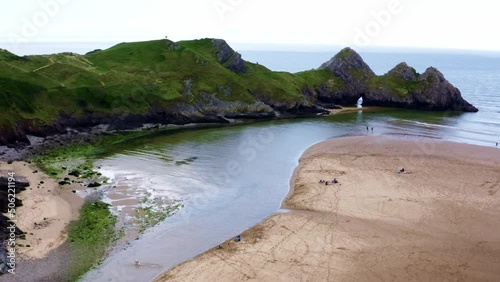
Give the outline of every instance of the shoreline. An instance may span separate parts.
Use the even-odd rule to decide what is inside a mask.
[[[311,115],[294,115],[277,117],[271,118],[267,117],[259,118],[251,118],[225,119],[226,122],[189,123],[185,124],[173,124],[145,123],[140,126],[129,129],[119,130],[115,129],[109,130],[110,124],[101,124],[86,128],[67,128],[66,133],[57,133],[43,137],[28,135],[29,144],[24,143],[8,144],[0,145],[0,160],[5,162],[14,160],[21,161],[26,159],[33,155],[36,155],[48,150],[54,149],[62,146],[82,144],[92,144],[98,141],[101,137],[115,134],[124,136],[136,133],[142,133],[145,135],[151,135],[163,133],[174,133],[178,131],[214,128],[222,126],[236,126],[264,122],[272,120],[280,120],[304,118],[318,116],[310,114]],[[326,109],[329,113],[323,116],[342,114],[354,112],[361,109],[354,107],[343,107],[340,109]],[[389,109],[384,107],[365,107],[361,110],[370,111]]]
[[[22,176],[31,184],[26,190],[16,196],[23,201],[23,206],[17,207],[16,212],[17,226],[26,233],[26,239],[23,245],[29,245],[32,247],[25,247],[19,250],[20,257],[24,260],[40,259],[44,257],[51,251],[63,244],[66,240],[67,235],[65,229],[70,222],[77,219],[79,214],[78,210],[83,203],[83,199],[74,194],[69,190],[60,187],[55,180],[46,175],[33,165],[22,161],[16,161],[10,164],[0,161],[0,171],[5,172],[10,171],[15,172],[18,177]]]
[[[55,179],[51,178],[32,164],[22,161],[15,161],[9,164],[0,160],[0,171],[4,174],[11,172],[15,172],[16,177],[25,179],[30,184],[25,190],[15,196],[24,204],[16,208],[16,226],[24,232],[22,238],[16,238],[16,275],[5,274],[0,277],[1,282],[32,277],[49,278],[57,277],[63,273],[57,266],[67,263],[68,249],[65,245],[67,241],[67,228],[71,222],[79,218],[79,210],[83,203],[83,199],[66,189],[59,186]]]
[[[362,258],[352,259],[363,253],[370,253],[368,246],[386,244],[383,238],[390,237],[405,250],[406,240],[421,242],[416,249],[423,251],[427,260],[433,260],[433,256],[441,255],[442,263],[434,265],[418,259],[424,269],[405,273],[405,257],[398,253],[386,254],[387,265],[376,265],[378,277],[405,279],[419,277],[426,280],[456,279],[466,277],[491,281],[500,277],[499,262],[491,262],[493,257],[500,255],[500,238],[484,222],[496,221],[491,215],[500,210],[499,183],[495,181],[495,173],[500,173],[500,151],[494,148],[435,140],[409,140],[384,137],[345,137],[320,142],[307,149],[302,156],[290,179],[290,190],[280,207],[288,212],[275,212],[258,224],[242,233],[242,242],[238,243],[228,240],[222,244],[223,249],[214,248],[157,276],[154,281],[201,281],[216,278],[220,281],[230,281],[238,278],[268,281],[278,277],[292,279],[292,274],[280,273],[279,269],[296,269],[293,274],[307,280],[323,280],[326,276],[323,265],[333,261],[345,266],[344,270],[328,267],[328,277],[356,280],[369,281],[366,270],[360,265],[359,260],[371,265],[381,256],[374,253],[375,260],[364,254]],[[444,217],[456,213],[465,214],[464,210],[476,215],[482,222],[460,221],[450,225],[451,234],[442,231],[447,224]],[[334,185],[326,186],[311,181],[311,175],[316,174],[326,171],[337,176],[344,186]],[[483,253],[475,255],[482,263],[469,262],[465,268],[455,263],[481,244]],[[367,172],[360,171],[359,166],[348,164],[364,158]],[[435,243],[452,235],[461,244]],[[324,232],[315,233],[314,228],[305,233],[302,228],[309,225],[321,226]],[[348,230],[347,225],[354,225],[353,234],[342,232],[331,226],[341,226]],[[394,171],[404,166],[412,170],[412,174],[398,175]],[[478,195],[469,191],[470,186],[487,189]],[[329,234],[341,240],[311,238],[310,232],[322,238]],[[340,163],[334,159],[317,160],[331,154],[343,159]],[[455,200],[461,204],[458,208],[446,197],[455,197],[457,193],[460,197]],[[375,168],[381,163],[391,163],[394,167],[381,169]],[[347,187],[356,189],[361,194],[349,196]],[[376,239],[368,238],[365,233],[382,233]],[[342,245],[356,240],[364,243],[347,247]],[[323,249],[311,258],[310,248]],[[432,209],[442,209],[443,215],[428,212]],[[367,145],[358,152],[352,150],[356,145]],[[366,183],[371,184],[375,191],[365,190]],[[475,209],[479,203],[486,207],[484,211]],[[383,254],[390,245],[377,250]],[[448,262],[447,270],[437,270]],[[474,245],[468,250],[469,242],[475,240]],[[384,148],[380,153],[371,147]],[[468,176],[479,175],[474,178],[464,178],[464,174]],[[448,174],[461,179],[449,179]],[[331,246],[328,251],[320,246]],[[409,188],[400,185],[402,180]],[[308,250],[304,255],[301,246]],[[429,170],[426,166],[432,166],[435,170]],[[444,174],[436,176],[436,170]],[[334,194],[330,188],[339,190]],[[306,184],[303,177],[310,179]],[[460,251],[451,252],[458,247]],[[328,260],[322,257],[328,255]]]
[[[20,239],[18,266],[23,274],[15,277],[33,277],[34,274],[29,274],[22,270],[36,266],[37,269],[47,268],[39,273],[43,276],[52,277],[60,270],[46,267],[54,263],[61,264],[68,255],[67,228],[70,222],[79,219],[79,211],[85,200],[70,191],[79,191],[81,187],[77,185],[62,186],[58,185],[57,181],[41,171],[40,167],[23,160],[46,151],[62,147],[83,144],[95,145],[102,136],[113,134],[133,134],[142,131],[144,135],[157,134],[187,130],[209,128],[223,126],[237,126],[243,124],[263,122],[259,120],[235,120],[228,124],[218,123],[210,123],[162,126],[157,129],[152,125],[141,128],[119,132],[105,132],[99,130],[100,126],[95,130],[77,132],[73,129],[69,129],[67,134],[50,135],[45,138],[30,136],[31,145],[19,145],[15,147],[0,146],[0,171],[15,171],[17,176],[24,176],[30,184],[26,191],[20,193],[18,198],[24,201],[24,205],[18,208],[18,213],[23,215],[28,214],[34,214],[38,216],[19,218],[17,225],[25,234],[26,240]],[[351,109],[338,109],[335,114],[342,113]],[[5,275],[0,280],[9,280],[10,278]]]

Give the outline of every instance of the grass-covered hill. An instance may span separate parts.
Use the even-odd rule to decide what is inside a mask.
[[[20,57],[0,48],[0,144],[25,141],[26,134],[43,135],[62,131],[67,127],[88,127],[102,123],[112,124],[117,128],[131,127],[150,122],[163,123],[176,123],[221,121],[223,117],[273,117],[279,114],[317,113],[334,104],[352,104],[362,95],[365,99],[365,104],[433,109],[474,110],[461,97],[459,92],[447,82],[437,70],[431,69],[420,75],[406,65],[398,65],[394,70],[383,76],[376,76],[353,50],[346,48],[320,68],[299,73],[273,72],[263,66],[245,61],[222,40],[213,39],[173,42],[166,39],[146,42],[122,43],[105,50],[96,50],[83,55],[68,53]]]

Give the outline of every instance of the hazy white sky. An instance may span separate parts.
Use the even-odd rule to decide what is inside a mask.
[[[485,50],[500,50],[500,38],[496,29],[500,27],[500,1],[490,0],[461,1],[453,0],[263,0],[69,0],[0,0],[0,47],[11,50],[19,43],[56,42],[116,42],[158,39],[168,35],[168,39],[177,40],[211,37],[224,38],[231,44],[239,43],[285,45],[289,44],[314,45],[420,47]]]

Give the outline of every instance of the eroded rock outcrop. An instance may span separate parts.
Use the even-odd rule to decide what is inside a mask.
[[[350,48],[345,48],[330,60],[319,67],[321,68],[328,69],[334,74],[339,77],[345,82],[348,89],[352,92],[357,93],[365,91],[367,81],[371,78],[375,76],[375,74],[367,64],[363,60],[360,55]]]
[[[459,90],[449,83],[437,69],[431,67],[421,75],[405,63],[401,63],[384,75],[378,77],[373,71],[353,49],[345,48],[318,69],[296,74],[271,71],[265,67],[247,62],[222,39],[205,39],[190,42],[174,42],[167,40],[153,42],[122,44],[117,48],[110,48],[106,56],[101,56],[101,51],[90,53],[83,59],[66,54],[72,60],[82,60],[81,64],[70,65],[61,80],[49,89],[43,83],[37,84],[31,73],[22,73],[22,67],[16,69],[20,74],[14,79],[10,78],[11,74],[0,74],[0,78],[7,87],[1,89],[0,98],[5,97],[4,108],[8,110],[14,122],[0,124],[0,145],[23,146],[30,143],[26,135],[43,137],[66,132],[70,128],[84,132],[95,126],[103,124],[113,131],[140,128],[147,123],[174,124],[228,122],[228,118],[272,118],[282,116],[316,115],[329,112],[324,108],[334,108],[340,105],[353,105],[362,96],[366,105],[435,110],[478,111],[463,99]],[[109,81],[100,81],[100,75],[77,67],[92,61],[116,66],[106,77]],[[21,66],[33,58],[22,57],[0,50],[0,60],[15,61]],[[49,101],[54,104],[54,110],[47,112],[35,104]],[[157,52],[157,56],[150,56],[147,61],[141,56],[134,55],[142,52],[151,48],[151,52]],[[145,76],[142,69],[155,65],[157,71]],[[56,97],[65,99],[64,107],[60,106]],[[72,76],[83,75],[85,79],[74,80]],[[36,102],[37,97],[55,98],[51,100],[42,99]],[[30,77],[30,81],[18,80],[17,77],[26,78]],[[50,73],[50,68],[41,68]],[[44,117],[37,119],[37,113]],[[103,74],[109,69],[102,69]],[[60,64],[65,65],[64,59]],[[116,78],[128,77],[121,80]]]
[[[462,98],[460,91],[445,79],[444,75],[440,71],[433,67],[429,67],[418,79],[424,86],[421,88],[414,89],[413,95],[425,98],[430,108],[434,109],[449,110],[447,109],[469,112],[474,112],[478,111],[476,107],[473,106]]]
[[[411,67],[405,63],[401,63],[384,75],[378,77],[354,50],[347,48],[341,51],[329,61],[320,66],[321,69],[327,69],[340,79],[333,86],[331,81],[324,84],[316,89],[315,96],[319,102],[346,105],[352,105],[362,96],[364,100],[364,105],[395,107],[429,110],[447,110],[471,112],[477,112],[476,108],[462,98],[460,91],[444,78],[443,74],[433,67],[428,68],[423,74],[419,74]]]
[[[219,63],[225,66],[225,67],[238,74],[247,72],[244,61],[239,53],[235,51],[229,46],[225,40],[219,39],[213,39],[213,45],[215,50],[215,54]]]
[[[393,76],[398,77],[407,81],[415,81],[417,80],[419,75],[418,74],[415,69],[409,66],[404,62],[402,62],[397,65],[386,74]]]

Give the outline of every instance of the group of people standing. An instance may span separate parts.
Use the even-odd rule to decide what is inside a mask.
[[[322,184],[328,185],[333,184],[340,184],[338,180],[335,178],[331,181],[320,180],[319,183]]]

